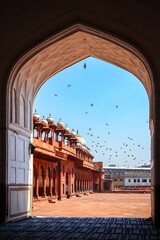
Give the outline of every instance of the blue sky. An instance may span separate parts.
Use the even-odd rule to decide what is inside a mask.
[[[141,82],[134,76],[130,73],[111,64],[95,58],[90,57],[85,60],[79,62],[55,75],[46,82],[41,88],[38,93],[34,103],[33,113],[35,108],[41,117],[47,118],[50,112],[56,124],[61,117],[64,124],[71,129],[79,130],[79,134],[87,141],[87,145],[91,150],[94,156],[94,161],[103,161],[103,165],[107,166],[114,163],[118,166],[138,166],[145,163],[149,164],[150,160],[150,146],[149,117],[149,102],[147,94]],[[86,61],[86,70],[83,66]],[[69,83],[72,86],[68,87]],[[58,96],[54,96],[56,93]]]

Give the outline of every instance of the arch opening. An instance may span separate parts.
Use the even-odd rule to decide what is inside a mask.
[[[130,72],[140,80],[146,89],[150,103],[150,122],[153,117],[154,111],[153,106],[154,94],[152,74],[150,67],[143,55],[127,43],[123,42],[117,38],[88,27],[77,24],[58,35],[52,37],[47,41],[41,44],[33,49],[19,60],[10,75],[8,89],[8,95],[13,97],[7,99],[7,104],[9,105],[8,124],[9,129],[8,134],[10,143],[8,145],[10,151],[10,147],[12,144],[15,152],[21,152],[24,164],[23,167],[23,171],[19,180],[15,179],[14,184],[27,184],[31,187],[26,190],[30,191],[32,187],[32,178],[31,178],[33,170],[32,165],[33,159],[29,150],[29,145],[32,140],[32,113],[31,115],[34,100],[38,91],[45,81],[46,81],[52,76],[71,65],[89,56],[97,58],[113,64]],[[13,168],[16,170],[18,175],[20,174],[20,169],[19,164],[15,165],[12,160],[9,153],[9,158],[8,175],[10,175]],[[81,177],[77,180],[78,188],[88,189],[88,185],[87,181],[82,181]],[[8,218],[10,220],[15,218],[14,214],[11,211]],[[13,184],[13,180],[9,177],[8,182],[9,185]],[[31,205],[28,209],[26,214],[31,214]],[[21,143],[21,148],[19,151],[18,143]],[[11,191],[9,194],[10,198],[12,198]],[[14,161],[19,162],[18,157]],[[47,183],[43,182],[43,186]]]

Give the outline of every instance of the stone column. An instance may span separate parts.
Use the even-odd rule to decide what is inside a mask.
[[[51,137],[53,141],[54,139],[54,132],[55,131],[51,130]]]
[[[43,178],[43,197],[46,197],[46,175],[44,175]]]
[[[58,177],[56,173],[54,180],[55,182],[55,194],[57,197],[58,193],[58,183],[57,179]]]
[[[80,191],[80,183],[79,185],[80,181],[78,178],[77,183],[77,188],[78,186],[77,191]]]
[[[57,185],[58,189],[58,200],[61,200],[62,193],[61,190],[61,176],[62,172],[61,174],[62,169],[61,162],[60,160],[58,163],[58,176],[57,183],[58,187]]]
[[[61,132],[61,140],[64,144],[65,137],[64,139],[64,133]]]
[[[39,198],[39,176],[37,174],[35,177],[35,184],[36,192],[35,197],[38,198]]]
[[[58,135],[59,135],[56,131],[56,141],[58,141]]]
[[[52,196],[52,187],[53,183],[52,185],[53,181],[53,176],[50,176],[49,179],[49,188],[50,196]]]

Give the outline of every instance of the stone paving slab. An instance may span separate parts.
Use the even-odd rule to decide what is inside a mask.
[[[144,218],[87,218],[65,217],[33,217],[17,222],[2,224],[0,226],[0,240],[8,240],[13,239],[20,240],[29,240],[27,239],[42,240],[46,239],[50,240],[52,239],[63,240],[71,239],[80,240],[85,240],[90,239],[95,240],[103,240],[107,239],[116,240],[154,240],[160,239],[160,230],[156,230],[153,225],[152,221]]]

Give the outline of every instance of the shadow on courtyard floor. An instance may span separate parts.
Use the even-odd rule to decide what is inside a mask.
[[[19,240],[32,239],[37,240],[56,239],[60,240],[73,239],[85,239],[83,240],[92,239],[97,239],[101,240],[106,239],[131,240],[147,240],[160,239],[160,229],[159,231],[155,229],[151,220],[142,218],[88,218],[66,217],[33,217],[18,222],[8,223],[0,225],[0,239],[2,240],[7,239],[5,240],[14,239]]]

